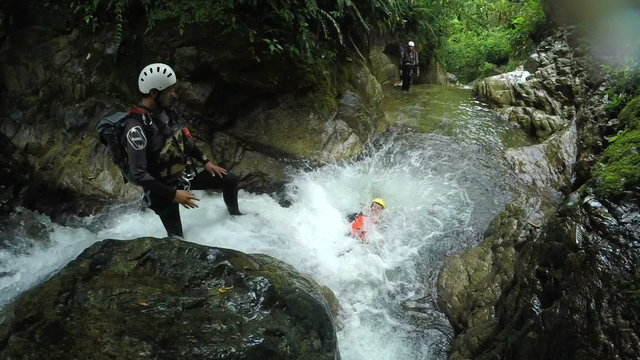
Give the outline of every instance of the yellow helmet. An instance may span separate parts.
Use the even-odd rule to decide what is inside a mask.
[[[372,201],[372,205],[374,203],[376,203],[382,206],[382,208],[386,208],[386,203],[383,199],[379,198],[377,198]]]

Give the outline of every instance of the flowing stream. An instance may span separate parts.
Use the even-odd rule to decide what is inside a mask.
[[[403,94],[396,88],[386,89],[385,112],[397,123],[392,130],[376,138],[361,158],[312,170],[291,170],[292,178],[284,195],[291,205],[285,208],[269,195],[257,195],[240,191],[240,207],[251,214],[233,219],[227,215],[220,195],[200,193],[200,209],[182,211],[187,241],[213,246],[231,248],[250,253],[263,253],[279,258],[332,289],[343,307],[339,343],[342,359],[446,359],[453,330],[435,304],[435,283],[438,271],[447,256],[476,244],[491,220],[513,196],[515,183],[502,155],[504,149],[528,144],[523,134],[472,98],[471,90],[426,85],[413,87],[411,93]],[[56,272],[94,242],[107,238],[126,239],[147,236],[163,237],[165,233],[158,218],[149,210],[124,204],[98,216],[78,219],[74,225],[62,226],[41,215],[20,208],[4,223],[0,243],[0,308],[22,292]],[[371,199],[382,197],[388,205],[380,226],[371,232],[368,243],[362,244],[346,235],[348,225],[345,215],[368,208]]]

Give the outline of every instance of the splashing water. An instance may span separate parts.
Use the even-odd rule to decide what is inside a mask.
[[[181,209],[186,240],[202,244],[236,249],[248,253],[264,253],[282,260],[334,291],[342,307],[342,328],[338,333],[342,359],[445,359],[452,332],[447,320],[435,307],[435,277],[446,256],[477,243],[487,225],[511,195],[505,180],[506,170],[496,154],[499,148],[472,141],[473,137],[434,133],[426,134],[404,129],[379,137],[361,159],[327,166],[310,171],[294,172],[284,194],[291,206],[283,207],[270,196],[240,192],[240,207],[250,214],[239,217],[229,217],[220,195],[199,193],[200,208],[192,210]],[[44,216],[33,220],[47,224],[47,241],[24,246],[0,247],[0,307],[61,268],[94,242],[107,238],[129,239],[144,236],[164,237],[164,230],[158,218],[149,210],[131,207],[112,210],[107,226],[92,226],[92,219],[86,219],[87,226],[67,227],[52,223]],[[366,209],[375,197],[381,197],[387,202],[382,221],[368,236],[369,243],[362,244],[347,235],[349,225],[345,215]],[[459,111],[481,113],[466,102],[453,106]]]

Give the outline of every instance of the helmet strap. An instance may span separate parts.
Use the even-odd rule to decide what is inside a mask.
[[[153,123],[152,118],[149,114],[150,113],[145,113],[141,115],[142,119],[144,125],[148,126],[152,124]]]
[[[138,106],[129,110],[130,115],[132,113],[140,115],[143,123],[146,127],[153,124],[153,120],[150,114],[150,109],[147,107],[141,104],[138,105]]]

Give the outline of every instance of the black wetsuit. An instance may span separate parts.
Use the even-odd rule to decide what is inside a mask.
[[[126,120],[125,135],[125,141],[127,149],[129,168],[128,178],[133,183],[143,187],[150,207],[160,218],[169,236],[176,235],[183,237],[183,232],[179,210],[179,204],[174,201],[177,189],[182,189],[181,179],[182,173],[162,177],[161,173],[166,166],[160,162],[160,152],[176,130],[182,128],[177,113],[172,112],[170,117],[165,111],[159,114],[132,115]],[[237,195],[239,178],[229,171],[224,177],[213,176],[207,171],[200,171],[190,182],[190,189],[194,190],[215,189],[222,189],[224,201],[230,214],[239,214]],[[186,161],[189,156],[204,165],[208,160],[190,136],[184,136],[184,153],[181,161]]]
[[[402,76],[402,90],[408,91],[410,86],[412,82],[412,78],[414,74],[418,69],[419,63],[418,57],[418,53],[414,50],[414,51],[407,50],[403,53],[401,62]]]

